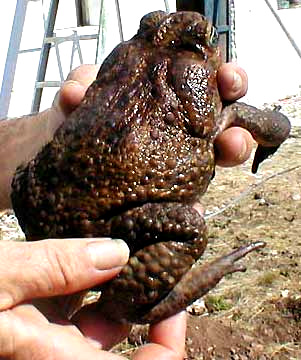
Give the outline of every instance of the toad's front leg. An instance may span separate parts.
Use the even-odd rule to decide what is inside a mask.
[[[252,166],[252,172],[256,174],[259,164],[277,151],[279,147],[288,137],[290,132],[291,126],[289,119],[277,110],[262,110],[247,104],[239,102],[232,103],[224,108],[218,120],[218,125],[216,135],[220,134],[225,129],[231,126],[237,126],[242,127],[248,130],[258,144]]]

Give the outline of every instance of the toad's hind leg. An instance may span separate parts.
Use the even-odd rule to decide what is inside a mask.
[[[245,271],[246,267],[242,264],[235,262],[251,252],[265,246],[265,242],[255,242],[239,248],[227,255],[223,256],[212,262],[204,265],[200,267],[196,266],[184,275],[181,280],[173,289],[159,304],[152,308],[148,314],[141,320],[144,322],[149,322],[151,323],[167,317],[171,316],[184,309],[194,301],[204,295],[218,283],[225,275],[240,271]]]
[[[179,246],[187,248],[187,252],[196,260],[203,252],[207,244],[206,227],[203,217],[189,204],[185,204],[172,202],[166,202],[164,203],[148,203],[138,207],[128,210],[112,218],[108,223],[109,228],[108,233],[112,238],[120,238],[126,241],[132,254],[139,250],[156,243],[172,241]]]
[[[138,323],[143,322],[143,316],[148,313],[151,308],[161,301],[190,268],[203,252],[207,243],[207,233],[204,219],[190,204],[186,204],[167,202],[169,203],[149,203],[126,211],[110,220],[111,228],[109,235],[113,238],[121,238],[126,241],[129,246],[131,254],[128,264],[123,268],[116,278],[97,289],[101,291],[101,297],[97,307],[106,317],[119,322],[129,322]]]

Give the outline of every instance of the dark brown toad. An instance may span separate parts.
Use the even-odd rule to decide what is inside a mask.
[[[236,261],[251,251],[260,247],[262,243],[251,244],[200,268],[190,268],[204,251],[207,243],[206,229],[203,217],[191,206],[206,190],[215,170],[214,140],[225,128],[235,125],[248,129],[259,144],[252,171],[287,138],[290,127],[288,120],[278,112],[262,111],[242,103],[235,103],[223,108],[217,86],[216,73],[221,63],[215,30],[201,14],[190,12],[167,13],[155,12],[143,17],[138,33],[129,41],[117,46],[103,64],[95,81],[88,90],[82,103],[56,132],[52,141],[26,166],[18,171],[13,182],[12,202],[17,216],[28,240],[35,240],[51,237],[108,237],[125,239],[131,250],[131,258],[118,277],[99,288],[102,294],[97,308],[113,320],[132,322],[156,322],[183,309],[194,300],[207,292],[226,274],[244,269]]]

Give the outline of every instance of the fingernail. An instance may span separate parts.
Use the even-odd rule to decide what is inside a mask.
[[[100,342],[89,337],[86,337],[87,342],[96,349],[99,350],[103,349],[102,348],[102,344]]]
[[[237,92],[235,91],[239,91],[242,87],[242,79],[240,75],[235,71],[233,73],[233,80],[232,91]]]
[[[93,264],[96,269],[103,270],[110,269],[116,267],[125,265],[127,263],[129,255],[129,251],[128,247],[124,241],[119,239],[110,239],[112,240],[104,239],[99,239],[101,240],[89,242],[87,245],[87,248]]]
[[[65,84],[69,84],[73,86],[73,85],[77,85],[80,83],[78,81],[72,80],[67,78],[67,80],[63,83]]]

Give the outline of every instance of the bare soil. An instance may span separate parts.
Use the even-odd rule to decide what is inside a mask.
[[[207,212],[210,238],[204,259],[209,261],[244,244],[259,240],[268,243],[265,248],[249,255],[243,260],[247,267],[246,273],[236,273],[226,277],[200,304],[191,307],[189,316],[187,336],[187,360],[216,359],[230,359],[234,360],[257,359],[263,360],[274,359],[301,359],[301,284],[300,280],[301,270],[300,262],[301,248],[301,133],[300,128],[295,128],[290,138],[272,158],[261,165],[258,175],[254,176],[250,173],[251,161],[239,167],[226,169],[218,168],[215,177],[208,191],[201,201]],[[146,332],[145,328],[135,327],[130,338],[115,350],[129,356],[134,351],[136,346],[144,342]],[[7,220],[0,224],[0,238],[4,236],[5,231],[12,232]],[[227,205],[227,209],[219,214],[211,214],[222,209]]]

